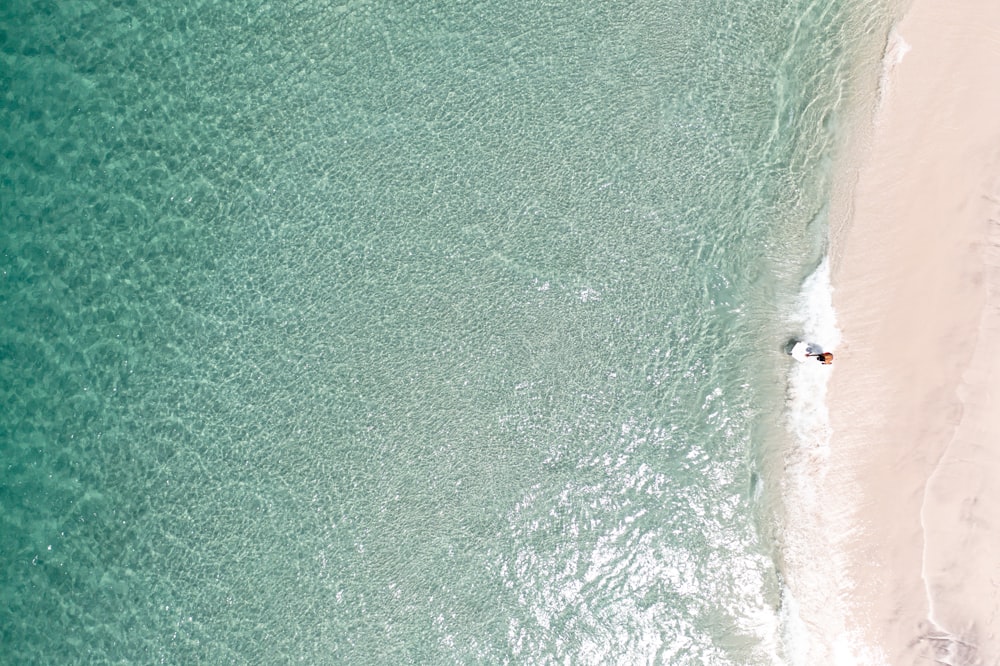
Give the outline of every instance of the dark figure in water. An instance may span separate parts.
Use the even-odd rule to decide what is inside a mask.
[[[814,357],[820,362],[825,365],[829,365],[832,364],[833,358],[833,354],[829,352],[823,352],[816,354],[806,354],[806,357]]]

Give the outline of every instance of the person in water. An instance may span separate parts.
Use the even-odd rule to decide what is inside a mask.
[[[820,362],[825,365],[829,365],[832,364],[833,358],[833,354],[830,352],[823,352],[815,354],[807,353],[805,357],[815,357]]]

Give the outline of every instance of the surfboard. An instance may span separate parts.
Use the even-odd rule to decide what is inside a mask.
[[[798,361],[803,362],[808,360],[807,354],[817,354],[823,351],[819,345],[805,341],[797,341],[792,347],[789,354]]]

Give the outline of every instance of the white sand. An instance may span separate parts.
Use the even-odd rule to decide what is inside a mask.
[[[850,624],[865,633],[865,641],[879,648],[888,664],[1000,664],[1000,240],[1000,0],[915,0],[896,32],[910,49],[889,73],[868,149],[858,165],[857,185],[833,213],[832,281],[843,341],[839,347],[828,398],[832,434],[830,463],[838,481],[819,488],[833,512],[851,517],[859,531],[837,536],[847,562],[842,589],[849,591]],[[807,624],[812,608],[801,610]],[[841,234],[838,220],[848,222]]]

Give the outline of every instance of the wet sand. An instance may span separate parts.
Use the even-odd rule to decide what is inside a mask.
[[[853,624],[890,664],[1000,664],[1000,51],[1000,3],[995,0],[915,0],[891,37],[887,70],[866,148],[853,169],[852,189],[831,212],[834,303],[843,335],[829,389],[832,464],[842,482],[820,491],[833,493],[851,487],[855,497],[828,496],[831,508],[852,514],[857,530],[842,539]]]

